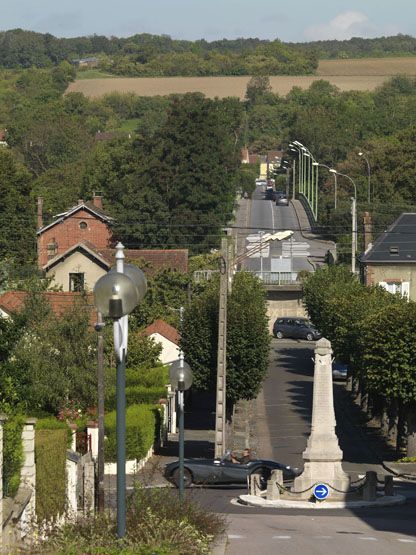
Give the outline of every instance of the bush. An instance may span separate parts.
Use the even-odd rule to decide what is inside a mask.
[[[66,506],[66,459],[67,439],[68,437],[66,429],[57,427],[56,429],[37,429],[35,437],[36,483],[36,513],[39,520],[50,519],[64,513]],[[47,422],[43,425],[47,426]]]
[[[126,400],[127,406],[142,404],[156,404],[162,398],[166,398],[167,391],[165,387],[150,387],[148,388],[140,386],[131,386],[126,388]],[[114,388],[109,394],[106,405],[108,410],[114,410],[116,407],[116,391]]]
[[[16,494],[20,484],[20,473],[24,459],[22,439],[22,434],[25,418],[23,415],[13,415],[8,418],[3,427],[3,496],[14,497]]]
[[[167,366],[159,366],[154,368],[128,368],[126,371],[126,386],[141,386],[150,388],[153,387],[164,387],[169,381],[169,374]]]
[[[49,430],[62,429],[66,431],[67,436],[67,440],[66,444],[67,448],[70,448],[72,440],[72,431],[66,422],[59,420],[52,416],[48,416],[37,420],[36,425],[36,432],[43,430]]]
[[[46,543],[39,546],[37,553],[59,553],[66,555],[81,553],[98,555],[104,553],[108,555],[137,553],[139,555],[202,555],[210,553],[210,544],[215,537],[224,532],[225,526],[223,518],[211,512],[188,499],[181,503],[176,491],[137,488],[129,500],[126,517],[126,536],[121,540],[117,539],[115,518],[107,514],[80,520],[76,523],[67,525],[55,531]]]
[[[141,405],[132,405],[127,408],[126,413],[126,459],[140,459],[144,457],[153,444],[158,432],[160,418],[157,408],[151,405]],[[106,415],[105,420],[105,432],[106,436],[105,449],[105,461],[116,461],[116,410]]]

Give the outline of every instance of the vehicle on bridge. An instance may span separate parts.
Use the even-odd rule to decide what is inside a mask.
[[[221,459],[185,459],[184,464],[184,481],[185,487],[189,487],[193,484],[217,485],[224,484],[239,484],[246,485],[249,476],[254,475],[258,477],[258,483],[261,489],[266,489],[267,485],[267,481],[270,477],[272,470],[277,469],[283,471],[283,481],[290,481],[300,474],[299,469],[275,461],[259,459],[250,460],[247,464],[241,464],[232,462],[231,452],[227,451]],[[179,487],[179,461],[175,461],[166,465],[165,470],[165,478],[178,487]]]
[[[275,322],[273,328],[273,336],[279,339],[285,338],[304,339],[311,341],[321,339],[322,334],[312,325],[310,321],[305,318],[291,317],[285,317],[283,318],[278,318]]]

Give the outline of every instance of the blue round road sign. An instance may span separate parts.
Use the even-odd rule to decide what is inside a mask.
[[[324,484],[318,484],[313,488],[313,493],[316,499],[320,500],[324,500],[328,497],[329,491],[328,486]]]

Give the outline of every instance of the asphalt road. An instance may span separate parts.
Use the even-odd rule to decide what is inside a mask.
[[[309,253],[311,257],[322,260],[326,253],[330,247],[331,243],[309,233],[306,236],[306,230],[301,229],[299,221],[293,206],[290,202],[288,206],[276,206],[275,202],[265,199],[264,187],[259,186],[252,195],[250,210],[250,215],[248,225],[249,229],[245,234],[250,234],[254,235],[261,231],[265,233],[271,233],[275,231],[291,230],[295,232],[292,236],[292,242],[301,242],[308,245]],[[282,254],[282,243],[279,241],[270,242],[270,249],[269,256],[263,258],[263,271],[267,272],[271,270],[271,259],[280,257]],[[293,258],[293,271],[297,272],[303,270],[312,271],[313,265],[307,257]],[[245,268],[254,271],[260,271],[260,258],[250,258],[245,263]]]
[[[246,490],[226,487],[194,488],[187,494],[211,510],[227,515],[228,527],[228,555],[239,554],[253,550],[260,554],[315,554],[327,552],[348,555],[359,549],[362,554],[399,554],[416,553],[416,483],[395,481],[396,490],[408,497],[407,505],[390,508],[318,511],[289,509],[259,509],[242,506],[235,503],[235,499]],[[265,382],[263,392],[258,398],[259,442],[259,456],[271,456],[277,460],[302,467],[302,453],[305,448],[310,426],[312,402],[313,370],[312,357],[314,345],[300,340],[273,340],[268,376]],[[350,401],[343,384],[334,384],[334,398],[337,420],[337,432],[344,455],[344,469],[355,476],[369,469],[376,469],[381,475],[384,471],[379,464],[385,453],[379,439],[361,428],[357,407]]]

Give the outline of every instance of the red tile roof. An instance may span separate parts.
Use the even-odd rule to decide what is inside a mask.
[[[147,274],[152,275],[161,270],[175,270],[182,273],[188,273],[188,249],[151,250],[147,249],[126,249],[124,251],[126,262],[142,259],[145,263],[149,264],[149,267],[142,267],[143,271]],[[100,249],[98,252],[103,258],[113,264],[115,263],[115,249]]]
[[[175,328],[164,321],[165,320],[158,319],[150,325],[144,330],[145,335],[149,336],[155,333],[157,333],[161,335],[173,343],[177,345],[179,344],[180,336],[179,332]]]
[[[84,294],[73,292],[63,292],[47,291],[43,293],[43,295],[50,305],[53,312],[56,316],[62,316],[65,312],[78,304],[84,304]],[[24,302],[29,292],[21,291],[8,291],[0,295],[0,309],[4,310],[6,313],[11,314],[18,312],[23,308]],[[87,293],[86,298],[87,307],[91,309],[90,320],[91,324],[96,323],[96,310],[93,303],[93,296]]]

